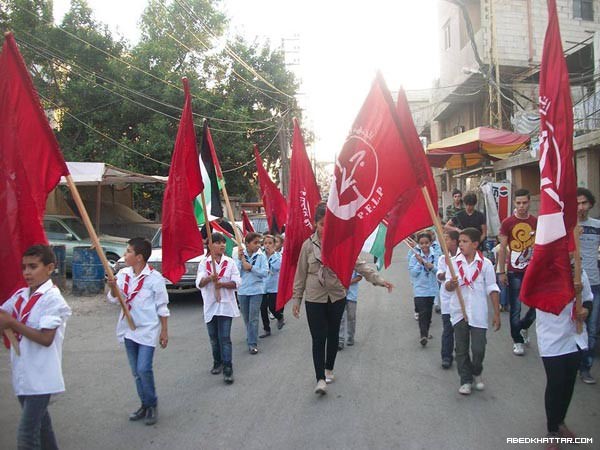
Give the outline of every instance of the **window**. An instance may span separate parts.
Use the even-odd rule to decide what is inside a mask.
[[[444,40],[444,49],[449,49],[451,46],[450,22],[450,20],[449,19],[444,25],[442,28],[442,32]]]
[[[573,0],[573,17],[579,19],[590,21],[594,21],[593,6],[593,0]]]

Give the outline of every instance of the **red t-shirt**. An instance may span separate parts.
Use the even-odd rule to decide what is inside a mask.
[[[500,236],[506,236],[509,249],[507,270],[511,272],[524,272],[531,258],[535,241],[535,234],[537,222],[537,217],[530,215],[525,219],[521,219],[513,215],[502,221],[500,232]]]

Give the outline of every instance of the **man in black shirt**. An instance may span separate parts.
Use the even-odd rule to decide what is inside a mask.
[[[464,196],[463,201],[465,206],[465,210],[461,211],[448,221],[444,227],[447,230],[454,230],[459,232],[466,228],[477,228],[481,233],[481,238],[480,242],[482,242],[486,239],[487,233],[487,228],[485,215],[479,211],[475,210],[475,206],[477,202],[477,196],[473,193],[468,193]]]

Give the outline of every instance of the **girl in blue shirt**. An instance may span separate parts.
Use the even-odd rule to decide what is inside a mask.
[[[264,332],[259,338],[264,338],[271,335],[269,316],[269,309],[277,321],[277,328],[280,329],[284,326],[283,309],[276,311],[276,300],[278,289],[279,274],[281,266],[282,256],[275,248],[276,246],[275,237],[271,235],[265,235],[263,241],[265,256],[267,260],[268,274],[265,280],[265,293],[262,300],[261,309],[261,315],[263,324]]]

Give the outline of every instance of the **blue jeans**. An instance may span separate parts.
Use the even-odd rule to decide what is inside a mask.
[[[586,321],[586,325],[588,334],[588,350],[583,351],[580,369],[583,370],[590,370],[592,366],[594,357],[596,343],[599,330],[600,308],[600,285],[593,285],[591,288],[593,295],[593,303],[591,315],[589,315]]]
[[[232,367],[232,344],[230,336],[232,321],[232,317],[220,316],[213,316],[210,322],[206,324],[211,345],[213,358],[214,362],[218,364],[222,363],[225,366]]]
[[[454,330],[450,318],[450,314],[442,314],[443,330],[441,340],[441,357],[443,361],[447,360],[451,362],[453,361],[454,339]]]
[[[135,380],[137,391],[143,407],[153,407],[157,406],[157,401],[152,364],[155,347],[143,345],[126,338],[124,341],[128,359]]]
[[[22,408],[22,413],[18,429],[17,446],[18,450],[46,449],[51,450],[58,449],[56,439],[54,434],[50,417],[47,409],[51,395],[49,394],[33,395],[17,396]]]
[[[260,309],[263,297],[262,293],[257,295],[238,295],[238,297],[241,313],[246,326],[247,338],[247,343],[249,347],[256,347],[257,345],[258,328],[259,324]]]
[[[509,308],[508,287],[501,284],[499,279],[499,275],[496,275],[496,280],[498,285],[500,289],[499,299],[500,305],[505,309],[503,310],[508,310]]]
[[[535,309],[530,307],[525,316],[521,320],[521,310],[520,291],[523,278],[523,273],[507,272],[508,284],[508,293],[510,308],[510,332],[514,343],[523,343],[524,341],[520,333],[521,329],[527,329],[532,325],[535,320]]]

